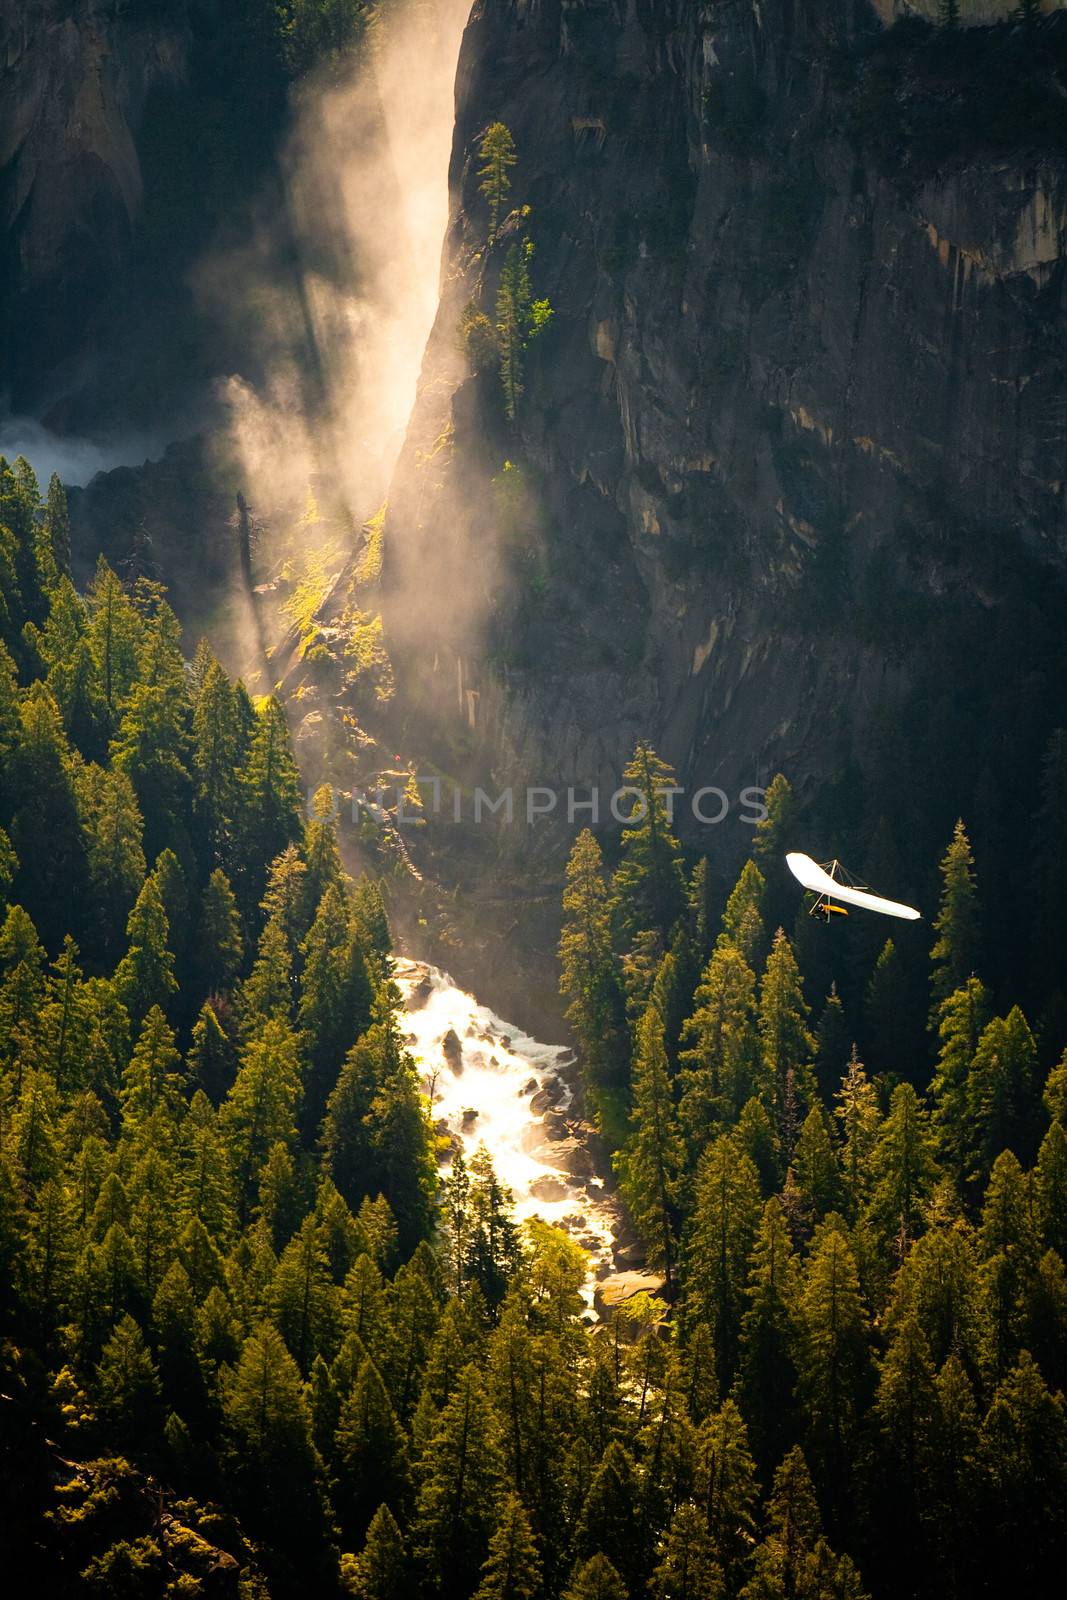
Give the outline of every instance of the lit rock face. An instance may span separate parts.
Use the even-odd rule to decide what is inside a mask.
[[[912,698],[928,707],[949,666],[929,649],[946,606],[980,638],[999,610],[1007,565],[1034,596],[1064,567],[1063,289],[1067,172],[1057,153],[974,149],[923,166],[905,149],[897,171],[873,101],[838,45],[879,28],[866,6],[778,0],[731,5],[479,0],[462,49],[443,298],[404,455],[391,494],[387,555],[392,631],[411,697],[474,737],[495,774],[526,772],[533,781],[614,783],[636,736],[652,737],[690,786],[764,781],[778,767],[803,784],[853,756],[876,710],[898,721]],[[472,304],[492,321],[509,247],[528,235],[532,297],[549,299],[555,316],[526,354],[515,422],[507,421],[491,361],[473,376],[458,335]],[[518,152],[506,216],[491,250],[478,151],[485,128],[498,119],[512,131]],[[938,734],[926,728],[937,783],[963,795],[977,776],[955,757],[937,769]],[[971,672],[977,715],[1005,682],[982,684]],[[975,646],[945,645],[974,667]]]

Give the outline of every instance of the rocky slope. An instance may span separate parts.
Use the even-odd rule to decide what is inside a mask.
[[[612,783],[636,735],[652,736],[690,786],[764,781],[778,767],[812,792],[831,770],[857,777],[836,800],[835,826],[898,800],[904,838],[910,784],[924,783],[931,839],[993,772],[997,815],[1009,803],[1002,762],[1030,778],[1064,683],[1057,621],[1067,546],[1064,516],[1063,297],[1067,185],[1058,18],[1025,50],[1015,29],[938,41],[918,22],[885,33],[873,10],[841,0],[729,0],[716,4],[637,0],[477,0],[462,51],[444,295],[391,505],[387,551],[391,630],[416,724],[432,702],[441,752],[539,782]],[[472,305],[494,320],[501,266],[519,238],[533,242],[532,295],[550,300],[555,317],[525,354],[525,391],[509,424],[492,361],[475,374],[457,334]],[[479,141],[496,119],[511,129],[519,155],[498,241],[488,248]],[[893,757],[865,763],[865,730],[897,724]]]

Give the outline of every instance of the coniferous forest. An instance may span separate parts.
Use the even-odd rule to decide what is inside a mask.
[[[784,778],[772,783],[752,852],[723,907],[713,904],[707,859],[682,852],[661,797],[673,773],[643,744],[625,774],[646,801],[610,872],[590,831],[575,840],[564,890],[561,979],[590,1109],[610,1150],[624,1203],[662,1287],[592,1319],[581,1248],[543,1223],[519,1229],[488,1155],[456,1160],[443,1181],[429,1105],[398,1023],[389,923],[380,887],[343,871],[329,795],[306,812],[280,704],[251,698],[203,645],[189,661],[161,585],[100,567],[82,595],[71,584],[66,498],[21,461],[0,467],[0,1258],[5,1567],[18,1594],[504,1600],[807,1600],[1057,1593],[1067,1549],[1067,1069],[981,965],[982,896],[963,822],[946,845],[923,992],[905,982],[892,942],[875,954],[862,1006],[875,1063],[862,1060],[834,981],[814,1004],[784,925],[797,910],[780,872],[793,801]]]

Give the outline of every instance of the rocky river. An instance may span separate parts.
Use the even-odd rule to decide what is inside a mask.
[[[409,960],[399,960],[394,971],[404,1004],[401,1024],[431,1100],[439,1131],[450,1140],[442,1163],[447,1165],[458,1148],[470,1156],[483,1142],[492,1157],[497,1176],[513,1193],[515,1218],[521,1222],[534,1217],[565,1230],[589,1255],[588,1299],[600,1311],[642,1288],[656,1289],[660,1280],[637,1270],[640,1255],[632,1243],[617,1200],[597,1171],[590,1144],[591,1129],[573,1112],[573,1059],[566,1047],[543,1044],[504,1021],[437,968]]]

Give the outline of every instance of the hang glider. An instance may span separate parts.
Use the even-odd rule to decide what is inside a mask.
[[[810,914],[828,921],[834,916],[848,916],[846,905],[853,905],[875,912],[907,920],[919,920],[922,914],[912,907],[871,893],[862,886],[853,883],[838,861],[834,860],[824,868],[805,854],[793,852],[786,855],[786,863],[794,877],[816,898],[810,909]]]

